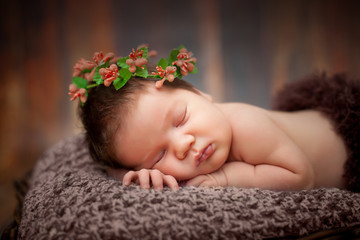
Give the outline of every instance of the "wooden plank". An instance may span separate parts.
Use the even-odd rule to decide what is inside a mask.
[[[223,60],[222,51],[221,32],[221,28],[219,14],[219,4],[218,0],[210,0],[205,3],[201,1],[197,1],[197,12],[200,14],[199,31],[198,35],[201,46],[200,50],[201,54],[201,58],[202,74],[204,79],[203,82],[205,83],[206,91],[213,96],[214,100],[222,102],[224,99],[224,91],[223,80],[224,76],[223,65],[222,58]]]

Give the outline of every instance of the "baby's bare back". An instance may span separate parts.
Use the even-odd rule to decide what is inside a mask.
[[[315,175],[315,187],[344,187],[345,185],[342,177],[344,170],[344,164],[347,158],[346,148],[344,143],[340,136],[335,132],[332,124],[329,119],[319,112],[311,110],[305,110],[307,111],[289,112],[281,112],[269,111],[269,115],[274,121],[298,146],[304,153],[307,156],[313,167]]]

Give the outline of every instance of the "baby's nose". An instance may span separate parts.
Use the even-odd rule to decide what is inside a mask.
[[[181,160],[185,159],[190,150],[193,143],[194,143],[195,139],[192,135],[185,135],[176,140],[176,150],[175,148],[176,153],[176,157]]]
[[[188,153],[188,151],[184,152],[185,151],[178,151],[176,154],[177,158],[181,160],[185,159]]]

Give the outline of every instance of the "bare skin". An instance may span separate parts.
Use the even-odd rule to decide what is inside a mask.
[[[317,111],[302,111],[291,113],[269,111],[245,104],[223,104],[219,106],[228,117],[232,124],[233,136],[232,148],[229,158],[219,171],[209,175],[196,177],[188,182],[189,185],[213,186],[216,181],[222,186],[227,185],[245,187],[257,187],[269,189],[294,190],[322,187],[344,187],[343,174],[343,166],[347,156],[345,146],[341,138],[334,132],[330,121]],[[244,118],[239,118],[241,114],[250,117]]]
[[[117,150],[116,154],[120,162],[135,170],[127,172],[112,170],[110,174],[118,178],[122,178],[124,185],[128,185],[133,181],[139,183],[142,188],[147,189],[152,186],[156,189],[162,189],[165,184],[174,190],[179,187],[178,181],[185,181],[186,185],[211,187],[218,186],[258,187],[266,189],[285,190],[293,190],[308,189],[319,187],[333,187],[344,188],[344,183],[342,177],[344,163],[347,157],[345,146],[341,138],[335,133],[329,120],[318,112],[309,110],[290,113],[270,111],[246,104],[236,103],[214,104],[208,96],[178,89],[174,90],[164,89],[149,89],[149,92],[139,98],[136,109],[129,117],[127,129],[118,132],[114,144],[123,146],[127,151]],[[156,109],[152,106],[162,106]]]

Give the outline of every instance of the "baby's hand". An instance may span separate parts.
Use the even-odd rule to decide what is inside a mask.
[[[150,188],[150,184],[152,184],[153,188],[156,189],[163,189],[164,184],[168,186],[171,190],[176,190],[180,187],[179,186],[177,181],[173,176],[164,174],[158,170],[154,169],[142,169],[138,171],[128,171],[124,176],[122,181],[124,186],[128,186],[133,181],[139,184],[142,189],[148,189]]]

